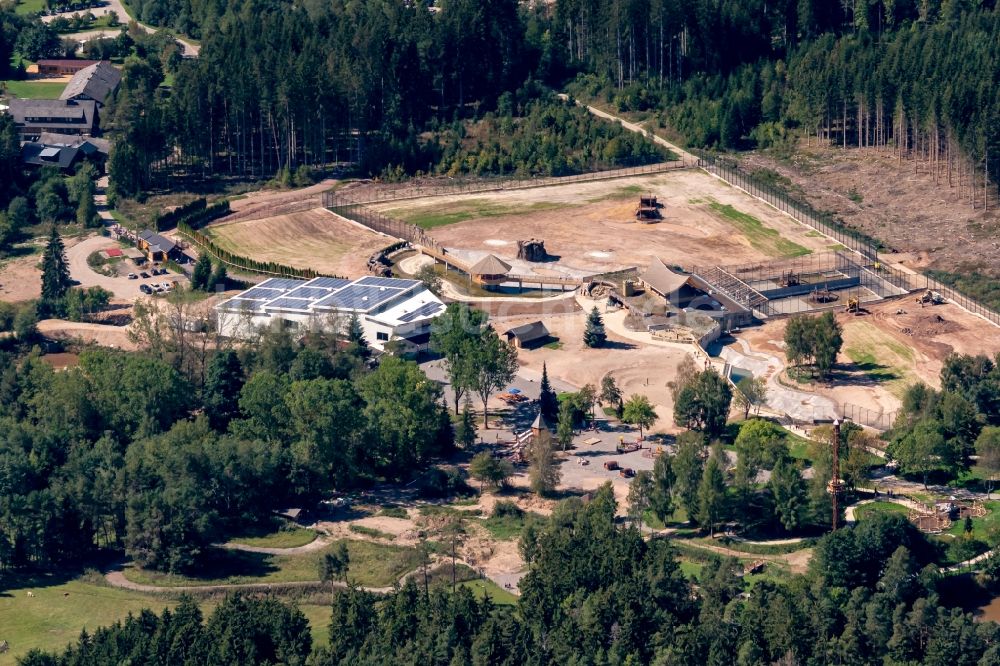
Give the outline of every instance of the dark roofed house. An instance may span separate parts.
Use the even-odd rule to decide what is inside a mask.
[[[78,101],[23,99],[12,99],[9,103],[9,112],[13,118],[23,141],[37,141],[43,132],[54,132],[66,135],[89,135],[95,133],[99,126],[96,102],[84,100]]]
[[[536,321],[509,329],[505,333],[507,340],[517,348],[521,349],[525,348],[531,344],[550,337],[550,333],[541,321]]]
[[[117,88],[121,81],[121,73],[107,61],[101,61],[78,71],[67,85],[60,97],[61,100],[88,100],[93,101],[102,106],[106,104],[108,98]]]
[[[140,249],[143,250],[150,261],[155,262],[166,261],[170,255],[177,247],[175,242],[150,230],[144,230],[138,233],[138,244]]]
[[[28,142],[21,145],[21,160],[25,165],[36,166],[54,166],[64,171],[71,172],[84,155],[77,147],[49,146],[41,143]]]
[[[84,137],[66,134],[43,132],[39,137],[38,142],[51,146],[65,146],[79,148],[86,156],[91,157],[99,155],[106,159],[110,152],[110,141],[92,137]]]

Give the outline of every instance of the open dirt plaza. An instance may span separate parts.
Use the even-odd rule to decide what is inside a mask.
[[[434,239],[459,256],[473,261],[490,252],[507,261],[516,257],[518,239],[544,239],[547,251],[559,259],[539,266],[537,271],[583,271],[595,273],[633,266],[644,267],[653,255],[668,263],[687,267],[756,261],[831,249],[832,242],[739,190],[699,170],[688,169],[655,175],[518,190],[434,197],[384,203],[371,206],[387,215],[427,226]],[[636,223],[634,215],[640,194],[657,196],[662,220],[652,224]]]

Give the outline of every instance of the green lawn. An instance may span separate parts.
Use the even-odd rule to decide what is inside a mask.
[[[858,521],[864,520],[878,514],[906,514],[909,510],[904,506],[896,503],[876,501],[871,503],[858,506],[855,510],[855,516]]]
[[[45,7],[45,0],[20,0],[15,8],[15,13],[19,15],[27,15],[41,12]]]
[[[92,630],[125,618],[130,613],[136,614],[145,607],[160,613],[164,607],[173,607],[175,603],[139,593],[110,587],[84,578],[66,581],[49,578],[12,577],[4,579],[0,596],[0,640],[7,640],[12,651],[0,655],[0,666],[13,665],[17,657],[32,649],[58,650],[77,639],[82,629]],[[29,590],[33,592],[34,598],[26,597]]]
[[[704,564],[700,562],[696,562],[688,559],[680,559],[679,564],[681,571],[689,578],[697,579],[700,577]]]
[[[470,588],[474,593],[477,599],[481,599],[487,596],[491,598],[495,605],[515,605],[517,602],[517,596],[506,590],[490,580],[477,579],[460,582],[458,586]]]
[[[496,540],[511,540],[519,538],[525,526],[532,523],[539,527],[545,520],[541,515],[530,512],[526,512],[523,516],[518,517],[514,516],[492,516],[482,520],[482,524]]]
[[[421,205],[412,207],[392,209],[385,211],[388,215],[416,225],[424,229],[429,229],[475,219],[539,211],[565,207],[564,203],[542,202],[530,204],[502,204],[486,199],[470,199],[448,204]]]
[[[1000,527],[1000,501],[991,501],[984,503],[988,513],[980,518],[973,518],[973,530],[972,535],[974,539],[992,543],[991,535],[996,534]],[[947,532],[957,537],[965,534],[964,518],[955,522]]]
[[[782,237],[778,231],[766,226],[759,220],[751,215],[742,212],[736,209],[731,205],[713,201],[708,204],[709,208],[727,220],[743,234],[749,241],[752,247],[769,256],[786,258],[803,256],[812,253],[809,249]]]
[[[25,81],[8,80],[4,81],[0,81],[0,87],[8,94],[20,98],[53,99],[58,99],[65,87],[66,83],[59,83],[44,81]]]
[[[353,583],[364,586],[383,587],[391,586],[404,574],[416,569],[421,564],[421,556],[417,548],[407,548],[363,541],[341,540],[332,544],[325,550],[295,555],[270,555],[237,551],[216,550],[213,561],[205,564],[200,576],[191,576],[169,574],[136,568],[127,568],[124,573],[129,580],[141,584],[174,587],[193,585],[222,585],[318,581],[318,558],[343,542],[347,544],[350,560],[348,579]]]
[[[249,546],[269,548],[292,548],[306,545],[317,539],[317,533],[311,530],[279,521],[280,524],[273,524],[264,528],[233,537],[230,542]]]
[[[13,666],[18,657],[35,648],[49,651],[60,650],[77,639],[82,629],[92,632],[96,627],[109,625],[147,608],[158,614],[165,608],[174,608],[176,601],[108,586],[94,574],[67,581],[45,577],[14,576],[6,578],[0,588],[0,640],[9,641],[11,651],[0,655],[0,666]],[[328,629],[331,612],[329,605],[300,604],[299,608],[310,622],[314,645],[325,645],[328,641]],[[210,614],[218,602],[214,600],[200,605],[205,616]],[[27,597],[27,590],[32,590],[34,597]]]

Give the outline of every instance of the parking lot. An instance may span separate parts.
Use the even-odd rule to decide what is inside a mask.
[[[108,275],[95,271],[88,263],[88,257],[94,253],[103,250],[121,247],[114,241],[104,236],[96,236],[80,242],[66,251],[71,277],[83,287],[99,286],[113,293],[117,299],[133,300],[148,291],[150,295],[156,292],[157,285],[162,293],[164,282],[172,287],[175,281],[179,286],[189,284],[186,276],[172,272],[153,276],[148,266],[144,267],[138,266],[131,260],[124,257],[107,266],[117,274]],[[137,277],[131,279],[127,276],[131,273]],[[144,271],[148,277],[141,277]]]

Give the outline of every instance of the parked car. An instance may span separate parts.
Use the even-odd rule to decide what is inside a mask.
[[[142,284],[138,287],[142,293],[148,294],[152,294],[153,292],[152,288],[147,284]]]
[[[130,273],[127,275],[127,279],[132,280],[134,280],[138,278],[138,276],[134,273]]]
[[[147,279],[151,276],[146,272],[145,271],[140,273],[140,277],[143,279]]]

